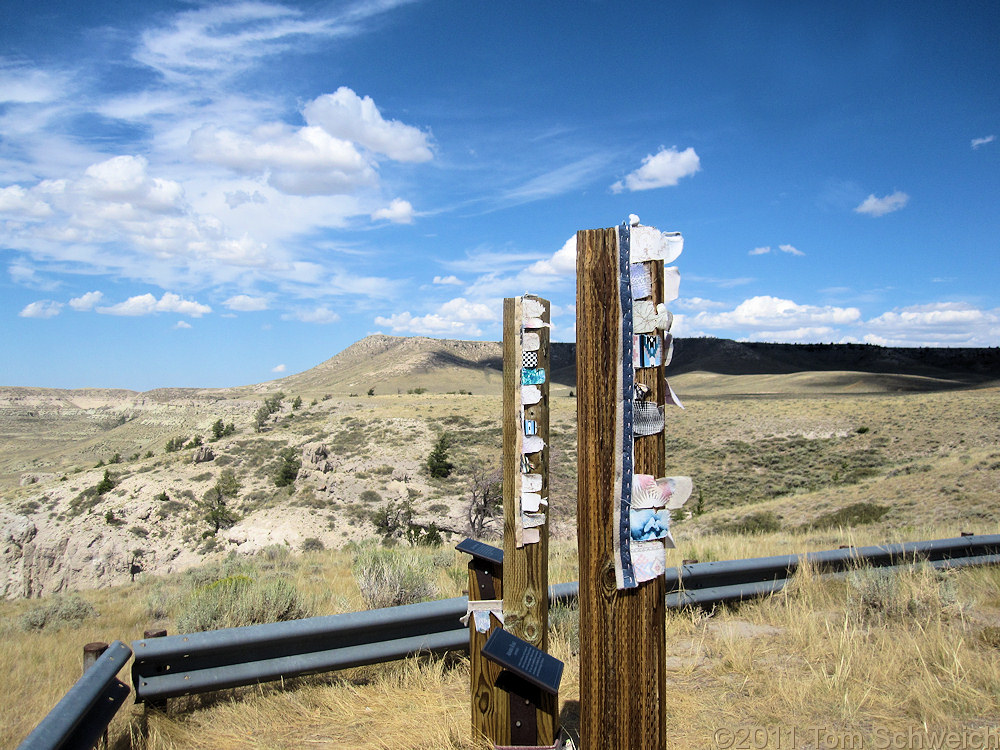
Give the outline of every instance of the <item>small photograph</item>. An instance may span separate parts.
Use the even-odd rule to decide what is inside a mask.
[[[652,280],[650,271],[645,263],[633,263],[630,267],[630,275],[632,298],[637,300],[649,297],[652,293]]]
[[[668,510],[641,509],[630,511],[630,523],[631,539],[638,541],[647,541],[657,539],[662,539],[668,536],[670,515]]]
[[[527,436],[533,436],[538,434],[538,428],[536,420],[524,420],[524,434]]]

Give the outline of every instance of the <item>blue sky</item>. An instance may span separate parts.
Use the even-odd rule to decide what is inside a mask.
[[[875,343],[900,346],[995,346],[1000,344],[1000,7],[997,3],[599,2],[491,3],[417,1],[185,3],[33,2],[5,0],[0,22],[0,385],[149,388],[246,385],[310,368],[371,332],[499,340],[502,297],[532,292],[552,299],[555,340],[574,339],[575,231],[615,225],[634,212],[647,224],[684,233],[681,296],[674,304],[676,334],[760,341]]]

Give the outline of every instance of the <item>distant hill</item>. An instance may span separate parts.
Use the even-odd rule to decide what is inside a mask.
[[[893,348],[859,344],[791,344],[747,343],[715,338],[677,339],[673,361],[668,371],[670,378],[683,378],[688,392],[737,393],[794,391],[857,392],[973,387],[1000,380],[1000,348]],[[405,392],[419,387],[438,392],[498,393],[502,382],[502,348],[499,342],[464,341],[421,337],[396,337],[379,334],[366,337],[310,370],[250,388],[362,394],[374,386],[377,393]],[[575,388],[575,343],[552,344],[552,383],[569,388]],[[735,376],[755,376],[752,382],[731,380]]]

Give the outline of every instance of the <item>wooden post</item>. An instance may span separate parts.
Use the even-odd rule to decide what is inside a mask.
[[[482,656],[481,651],[493,629],[499,626],[498,620],[490,615],[490,630],[486,633],[478,633],[472,616],[469,622],[470,644],[471,712],[472,738],[477,739],[482,736],[496,743],[509,724],[509,713],[507,697],[503,691],[495,687],[496,680],[502,670],[500,666]],[[502,598],[503,587],[502,565],[491,564],[481,558],[473,557],[468,566],[469,576],[469,602]]]
[[[662,576],[630,589],[617,589],[614,564],[614,507],[616,411],[620,397],[618,377],[621,334],[618,245],[616,228],[577,232],[577,311],[578,539],[580,574],[580,652],[581,748],[588,750],[648,749],[665,747],[664,695],[665,691],[665,583]],[[635,440],[635,472],[664,476],[664,442],[662,434]],[[649,385],[658,404],[664,404],[663,368],[651,368],[636,373],[636,381]],[[653,264],[653,302],[662,300],[662,262]]]
[[[108,644],[103,642],[92,642],[87,644],[83,648],[82,673],[86,673],[96,662],[99,658],[108,648]],[[94,746],[103,750],[108,747],[109,742],[107,729],[106,728],[102,736]]]
[[[535,434],[545,442],[544,450],[529,455],[532,474],[540,475],[542,485],[539,493],[543,499],[548,497],[549,430],[550,336],[548,327],[531,328],[530,333],[539,337],[536,366],[545,373],[544,382],[538,385],[542,398],[535,404],[521,405],[521,392],[523,299],[542,304],[541,321],[550,322],[550,302],[536,297],[527,296],[519,299],[508,298],[504,300],[503,333],[503,486],[504,526],[503,607],[506,631],[547,652],[548,643],[548,551],[549,507],[543,505],[538,509],[545,514],[545,523],[537,527],[539,542],[518,545],[524,530],[521,526],[522,444],[525,433],[524,421],[534,421]],[[553,745],[558,727],[558,696],[544,694],[536,713],[537,738],[535,745]]]

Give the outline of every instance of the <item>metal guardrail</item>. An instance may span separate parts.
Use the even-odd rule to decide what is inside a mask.
[[[43,720],[18,746],[18,750],[58,750],[64,748],[92,748],[106,729],[119,708],[130,694],[129,686],[117,679],[117,675],[133,653],[120,639],[111,644],[107,649],[70,689]]]
[[[466,596],[361,612],[133,641],[135,655],[132,676],[137,701],[161,699],[395,660],[419,653],[436,653],[468,649],[468,628],[458,621],[466,612]],[[550,600],[563,601],[576,597],[575,583],[550,587]]]
[[[457,622],[467,609],[465,596],[450,599],[339,615],[134,641],[135,660],[132,671],[137,700],[161,699],[394,660],[422,652],[441,652],[468,648],[468,630]],[[835,573],[865,566],[881,567],[919,562],[954,565],[957,559],[980,558],[979,565],[1000,561],[1000,535],[983,535],[909,543],[842,549],[805,554],[691,564],[666,572],[667,604],[671,608],[736,601],[777,592],[803,563],[822,573]],[[577,582],[550,587],[550,602],[565,602],[578,597]]]
[[[114,642],[25,740],[18,750],[44,750],[93,746],[129,693],[129,688],[115,677],[134,650],[132,679],[137,701],[155,700],[400,659],[418,653],[464,650],[468,647],[468,630],[457,621],[466,611],[466,597],[368,611],[134,641],[131,650],[120,641]],[[704,606],[753,598],[780,591],[801,566],[808,563],[820,576],[840,576],[862,567],[901,567],[924,563],[939,569],[1000,564],[1000,534],[824,551],[806,554],[689,564],[666,572],[667,607]],[[579,586],[576,581],[549,587],[551,603],[565,603],[577,599]]]

